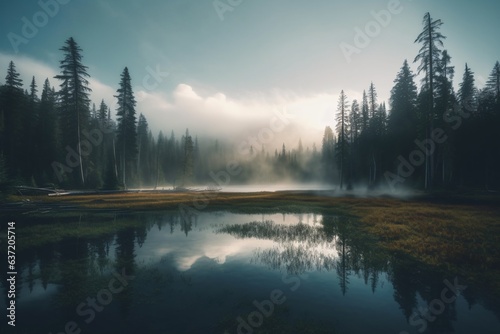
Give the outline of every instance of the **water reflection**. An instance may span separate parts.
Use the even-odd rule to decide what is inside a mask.
[[[362,277],[365,284],[369,285],[374,295],[380,283],[380,277],[386,272],[394,290],[393,296],[411,329],[421,332],[426,331],[433,333],[454,333],[457,329],[457,305],[455,300],[441,309],[429,309],[429,305],[442,305],[437,303],[444,288],[443,277],[447,277],[445,273],[437,273],[432,269],[398,255],[390,254],[376,246],[373,240],[363,234],[351,219],[339,216],[322,216],[321,221],[321,228],[300,223],[296,225],[286,226],[269,221],[226,226],[218,230],[218,233],[228,233],[238,238],[255,238],[272,240],[277,244],[271,248],[255,250],[254,261],[262,263],[272,270],[281,270],[291,275],[300,275],[306,272],[317,271],[335,271],[341,293],[346,295],[352,277]],[[470,289],[463,293],[469,310],[478,302]],[[498,297],[496,298],[496,305],[492,310],[499,319]],[[487,294],[483,303],[491,304],[491,294]]]
[[[251,311],[251,301],[278,287],[281,275],[309,275],[311,283],[305,282],[303,290],[290,298],[286,312],[277,313],[284,321],[303,308],[313,310],[313,320],[339,327],[340,332],[370,331],[375,327],[387,332],[418,332],[425,324],[427,333],[465,333],[479,326],[483,333],[497,333],[500,322],[500,303],[498,296],[477,286],[469,286],[460,297],[450,303],[437,315],[428,310],[428,305],[441,296],[445,279],[452,281],[454,277],[379,248],[374,240],[361,229],[354,220],[341,216],[314,214],[284,215],[242,215],[222,213],[182,216],[178,212],[123,215],[79,215],[68,217],[32,218],[27,226],[18,230],[19,235],[39,226],[56,227],[62,222],[69,228],[86,228],[106,224],[116,229],[112,232],[66,238],[41,245],[27,246],[17,255],[19,318],[35,321],[19,321],[21,328],[25,333],[60,332],[68,320],[74,319],[85,333],[135,333],[148,328],[148,333],[221,332],[232,327],[236,318]],[[78,305],[107,286],[114,273],[123,271],[135,278],[122,292],[113,296],[113,300],[89,325],[75,312]],[[0,307],[6,306],[6,274],[2,271],[2,293]],[[361,324],[355,314],[363,309],[366,319]]]
[[[274,241],[276,245],[271,248],[256,250],[254,260],[262,263],[272,270],[283,270],[292,275],[299,275],[309,271],[335,270],[337,274],[341,291],[345,295],[349,285],[349,276],[353,274],[364,276],[365,284],[370,284],[374,294],[378,283],[379,272],[387,270],[388,263],[387,256],[383,251],[375,246],[373,241],[363,236],[355,226],[352,220],[341,216],[321,216],[319,225],[309,225],[302,223],[302,216],[297,225],[287,225],[277,224],[272,221],[252,222],[245,224],[238,224],[225,226],[217,230],[217,233],[227,233],[239,238],[249,238],[266,239]],[[317,216],[312,222],[317,222]]]

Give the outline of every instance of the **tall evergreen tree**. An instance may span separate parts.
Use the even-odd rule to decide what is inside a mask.
[[[36,172],[35,168],[37,162],[36,157],[39,151],[40,139],[36,137],[36,126],[39,116],[39,99],[37,95],[38,89],[34,75],[31,82],[26,113],[23,122],[23,136],[22,151],[24,152],[22,161],[21,161],[24,177],[34,179]]]
[[[458,95],[459,101],[462,108],[469,112],[475,112],[477,108],[477,90],[475,86],[475,81],[474,74],[466,63],[462,82],[459,84],[459,88]]]
[[[455,148],[457,159],[456,163],[458,178],[457,183],[461,185],[469,186],[479,181],[479,175],[485,172],[481,168],[484,154],[482,145],[480,146],[483,129],[480,129],[480,115],[477,114],[477,91],[475,85],[474,74],[466,63],[462,81],[459,85],[458,96],[459,105],[462,113],[462,121],[460,126],[457,130],[457,136],[455,144]]]
[[[105,102],[103,98],[100,104],[100,106],[97,112],[97,117],[99,120],[103,120],[107,119],[108,113],[108,107]]]
[[[366,91],[363,91],[362,103],[361,110],[361,132],[365,132],[368,128],[369,122],[369,108],[368,99],[366,93]]]
[[[391,160],[395,160],[400,155],[406,156],[412,149],[414,145],[413,143],[417,135],[416,130],[416,115],[417,93],[417,87],[414,81],[414,74],[412,73],[407,61],[405,60],[401,69],[394,81],[395,84],[391,91],[390,102],[390,113],[388,119],[388,124],[389,144],[391,147]]]
[[[50,85],[49,79],[47,78],[44,83],[41,96],[39,111],[39,116],[35,126],[36,130],[36,137],[41,138],[37,151],[37,164],[39,168],[40,175],[42,183],[53,179],[49,177],[51,170],[51,163],[57,159],[58,141],[58,137],[59,131],[57,125],[56,102],[56,95]]]
[[[495,64],[493,69],[490,75],[486,85],[487,89],[491,91],[494,95],[496,99],[496,100],[500,99],[500,62],[497,61]]]
[[[372,81],[369,88],[369,94],[368,92],[369,100],[369,115],[370,119],[375,117],[375,114],[378,107],[377,100],[378,95],[377,93],[374,85]]]
[[[377,161],[378,139],[378,133],[380,129],[379,123],[381,120],[378,114],[378,103],[377,99],[378,95],[375,88],[373,82],[371,82],[368,93],[368,98],[369,114],[370,116],[366,135],[368,152],[369,178],[369,183],[372,187],[377,177]]]
[[[358,102],[355,98],[352,102],[350,115],[349,116],[349,121],[350,125],[349,134],[350,134],[349,139],[351,143],[353,143],[357,140],[360,133],[361,121],[362,120],[361,116],[360,107]]]
[[[479,114],[482,115],[480,127],[481,125],[480,133],[483,139],[485,155],[485,181],[486,187],[492,186],[499,190],[500,186],[500,133],[498,130],[500,127],[500,64],[497,60],[489,77],[485,88],[480,96],[479,105]]]
[[[72,150],[76,149],[79,161],[80,177],[80,185],[85,186],[84,162],[82,148],[81,132],[87,128],[89,121],[90,112],[89,108],[90,104],[89,94],[91,91],[87,78],[91,77],[87,72],[88,67],[83,65],[82,60],[82,50],[71,36],[60,50],[64,52],[64,58],[60,62],[61,74],[54,78],[61,80],[59,97],[60,99],[60,123],[62,135],[63,146]]]
[[[149,154],[149,140],[148,133],[149,135],[148,123],[144,115],[140,113],[137,128],[138,153],[137,164],[137,170],[139,179],[139,183],[142,184],[143,180],[147,179],[150,170],[148,152]]]
[[[22,87],[22,81],[13,61],[10,61],[5,80],[5,85],[1,87],[1,97],[2,105],[1,110],[3,122],[3,127],[1,133],[1,137],[0,148],[4,155],[6,168],[8,177],[12,180],[21,176],[20,171],[22,158],[21,158],[23,146],[23,128],[25,116],[25,96]]]
[[[193,175],[194,159],[194,143],[188,129],[186,129],[185,137],[184,135],[183,140],[183,150],[184,154],[183,158],[182,175],[182,185],[185,186],[189,184],[192,180]]]
[[[357,169],[359,166],[359,154],[360,156],[359,147],[359,139],[361,135],[362,119],[360,107],[358,101],[354,99],[351,106],[351,110],[349,116],[349,144],[350,142],[349,151],[349,162],[348,166],[349,172],[349,180],[351,181],[357,179]]]
[[[128,69],[126,66],[121,75],[120,87],[117,91],[118,95],[114,96],[118,99],[117,120],[117,150],[119,153],[120,168],[123,186],[127,189],[127,181],[132,175],[131,168],[135,166],[135,162],[137,155],[137,138],[136,117],[136,113],[135,109],[136,103],[132,89],[131,80]]]
[[[443,41],[446,37],[441,34],[439,30],[443,23],[441,20],[432,20],[430,13],[425,13],[423,21],[424,28],[415,41],[415,43],[423,44],[418,54],[415,58],[414,62],[420,61],[421,63],[418,68],[418,73],[425,72],[425,82],[427,86],[425,89],[429,92],[428,97],[429,97],[428,124],[428,135],[433,132],[435,115],[434,108],[434,84],[437,73],[438,65],[440,61],[441,53],[439,47],[443,47]],[[433,181],[434,167],[434,154],[430,154],[430,159],[427,154],[426,157],[426,175],[428,175],[426,186],[432,188],[434,180]]]
[[[436,184],[439,179],[444,187],[449,183],[449,177],[452,173],[451,169],[446,167],[452,165],[453,156],[451,147],[455,133],[451,128],[449,123],[445,122],[445,119],[449,113],[453,111],[456,101],[453,85],[454,71],[454,66],[451,66],[451,58],[447,50],[443,50],[440,61],[436,70],[437,74],[435,85],[435,118],[434,126],[445,131],[447,136],[448,140],[437,147],[435,153],[436,160],[435,173],[441,175],[440,180],[437,174],[435,178]]]
[[[337,110],[336,123],[336,129],[338,137],[337,148],[336,150],[337,154],[337,158],[339,169],[340,189],[343,189],[345,168],[348,156],[348,139],[347,126],[349,113],[348,112],[348,101],[346,96],[343,90],[342,90],[339,98]]]
[[[333,173],[335,142],[334,134],[332,129],[330,126],[326,126],[324,132],[322,142],[322,146],[321,159],[323,164],[324,170],[324,178],[329,181],[332,181]]]

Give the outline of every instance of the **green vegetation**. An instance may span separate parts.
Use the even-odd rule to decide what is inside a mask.
[[[465,194],[443,197],[436,195],[405,200],[387,197],[370,197],[366,198],[346,197],[332,197],[325,193],[314,194],[301,192],[251,193],[209,193],[186,192],[182,193],[134,193],[99,195],[87,195],[52,197],[29,197],[30,202],[36,205],[46,207],[61,205],[99,212],[103,219],[87,221],[84,216],[80,219],[80,223],[60,221],[32,226],[19,229],[20,245],[38,245],[77,236],[90,238],[109,233],[140,222],[120,219],[116,224],[109,212],[116,210],[136,211],[149,210],[178,210],[181,204],[194,212],[205,210],[215,211],[220,210],[243,213],[292,213],[313,212],[349,216],[359,221],[361,230],[377,238],[379,244],[389,251],[406,255],[424,264],[461,274],[472,280],[494,285],[496,290],[500,295],[500,205],[500,198],[496,195],[488,195],[472,196]],[[10,196],[10,200],[21,200],[16,196]]]
[[[117,219],[116,215],[106,213],[97,215],[91,215],[83,213],[62,213],[64,214],[51,215],[50,219],[42,214],[30,220],[30,224],[17,224],[16,232],[17,242],[16,246],[18,251],[22,251],[31,248],[59,242],[68,239],[90,239],[99,238],[105,236],[112,236],[118,231],[128,228],[140,225],[140,221],[135,220],[125,217],[120,217]],[[0,252],[5,251],[2,248]]]

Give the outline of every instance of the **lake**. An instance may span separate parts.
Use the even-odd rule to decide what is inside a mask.
[[[500,333],[500,301],[491,293],[447,272],[439,272],[402,256],[379,249],[372,238],[361,231],[356,222],[347,217],[318,213],[297,214],[279,213],[239,214],[224,212],[205,212],[181,215],[177,212],[138,212],[134,213],[63,212],[53,216],[22,216],[17,223],[17,271],[16,326],[15,331],[2,320],[1,333],[121,333],[229,333]],[[7,276],[5,270],[1,272],[3,292],[0,301],[0,308],[6,309]]]

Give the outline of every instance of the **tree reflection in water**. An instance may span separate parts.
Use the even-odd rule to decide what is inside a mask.
[[[382,250],[375,247],[373,240],[361,233],[352,219],[341,216],[323,216],[320,221],[321,225],[310,225],[302,223],[302,218],[297,225],[286,225],[278,224],[268,220],[267,221],[225,226],[217,230],[218,233],[227,233],[239,238],[253,238],[273,240],[277,245],[269,249],[257,249],[253,261],[263,263],[269,268],[275,270],[281,270],[291,275],[300,275],[307,271],[336,271],[340,287],[343,294],[347,293],[349,282],[349,276],[353,274],[364,277],[366,283],[370,283],[374,293],[378,284],[380,271],[387,271],[388,262]]]
[[[363,279],[365,284],[370,286],[374,294],[380,285],[380,277],[385,274],[388,281],[392,283],[394,290],[394,298],[408,322],[429,317],[425,313],[429,304],[439,296],[444,286],[443,279],[452,279],[455,274],[441,271],[436,268],[431,268],[400,254],[393,254],[378,247],[375,240],[362,230],[355,221],[347,217],[324,215],[320,220],[321,226],[303,224],[301,219],[297,225],[282,225],[271,221],[255,222],[239,225],[230,225],[218,229],[217,233],[227,233],[238,238],[254,238],[271,240],[278,244],[270,248],[257,250],[252,261],[256,263],[261,263],[273,270],[279,270],[291,275],[299,275],[309,271],[336,271],[340,289],[343,295],[347,293],[352,275]],[[448,304],[443,313],[427,324],[430,332],[453,332],[453,322],[457,319],[456,302]],[[469,288],[463,294],[470,308],[479,302],[490,309],[500,318],[498,298],[486,291],[478,293]]]
[[[113,297],[114,302],[108,309],[117,308],[122,318],[126,318],[133,314],[134,305],[143,305],[143,299],[170,300],[176,290],[168,288],[179,278],[173,255],[147,267],[136,259],[138,249],[148,243],[148,238],[163,233],[168,235],[182,233],[183,241],[195,231],[209,235],[213,229],[198,230],[207,217],[194,215],[186,217],[174,212],[120,215],[76,215],[55,219],[51,217],[31,219],[28,226],[58,226],[62,224],[72,229],[80,226],[106,224],[124,227],[97,237],[74,237],[19,251],[16,263],[25,285],[18,284],[18,292],[28,294],[50,289],[50,284],[55,291],[49,302],[50,306],[59,311],[53,323],[63,323],[75,317],[75,307],[88,296],[93,296],[109,282],[112,272],[124,268],[126,272],[138,278],[121,293]],[[385,281],[392,284],[393,296],[408,323],[435,299],[440,297],[444,279],[452,280],[457,273],[439,270],[398,254],[391,253],[378,247],[375,240],[354,220],[348,217],[327,215],[306,215],[298,215],[296,224],[279,223],[263,219],[243,224],[217,225],[215,233],[232,235],[236,238],[251,238],[273,241],[269,248],[255,248],[251,261],[262,264],[272,270],[278,270],[290,275],[300,275],[306,272],[318,271],[335,272],[341,293],[349,297],[349,287],[359,279],[375,293]],[[479,285],[474,285],[459,278],[460,283],[470,285],[462,294],[469,308],[479,304],[491,311],[500,319],[500,299],[497,294]],[[428,323],[428,332],[452,332],[458,318],[457,305],[454,301],[433,321]],[[180,277],[179,281],[191,288],[197,288],[190,277],[205,266],[200,266]],[[222,275],[224,263],[219,263],[221,275],[216,280],[232,280],[231,276]],[[43,329],[51,330],[56,327],[47,322]],[[2,281],[6,280],[5,271],[0,274]],[[19,231],[21,235],[26,235],[29,231]],[[1,285],[5,297],[7,288]],[[99,319],[107,319],[103,313]],[[406,330],[418,330],[409,326]],[[227,214],[225,219],[231,219],[231,215]]]

